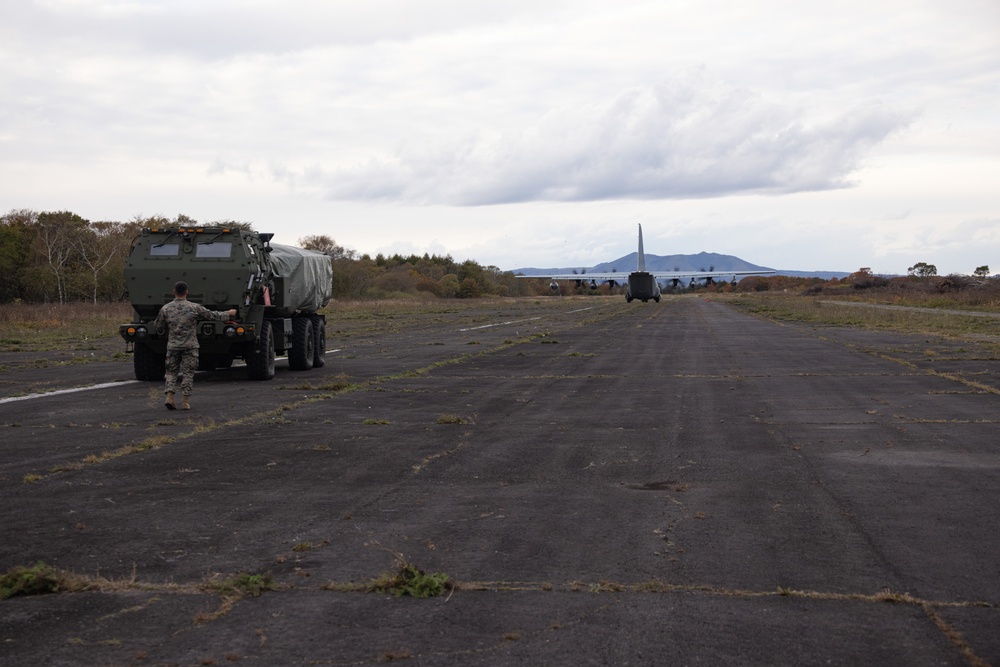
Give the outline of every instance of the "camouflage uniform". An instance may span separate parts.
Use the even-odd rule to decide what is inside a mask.
[[[175,298],[172,302],[165,304],[160,310],[154,324],[156,331],[160,334],[168,334],[168,340],[166,358],[166,372],[165,393],[174,393],[178,374],[182,375],[181,388],[183,396],[190,396],[193,388],[193,376],[198,367],[199,348],[196,327],[199,320],[213,320],[226,321],[230,316],[228,311],[212,311],[205,307],[182,298]]]

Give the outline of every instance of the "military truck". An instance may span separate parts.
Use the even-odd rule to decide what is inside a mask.
[[[199,368],[205,370],[230,367],[238,357],[245,362],[249,380],[269,380],[274,376],[276,355],[287,354],[289,369],[304,370],[325,365],[326,332],[325,316],[316,312],[328,303],[332,292],[332,267],[330,258],[322,253],[270,243],[274,235],[224,227],[144,228],[134,242],[123,273],[134,312],[133,321],[119,327],[128,352],[133,353],[135,378],[152,382],[164,378],[167,336],[158,334],[153,324],[161,307],[173,299],[173,284],[183,279],[189,286],[188,299],[212,310],[238,310],[233,321],[200,321],[197,326],[200,349]]]

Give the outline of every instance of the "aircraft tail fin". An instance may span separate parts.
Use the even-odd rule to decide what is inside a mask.
[[[641,224],[638,225],[638,242],[637,265],[637,271],[641,272],[645,272],[645,260],[643,246],[643,242]]]

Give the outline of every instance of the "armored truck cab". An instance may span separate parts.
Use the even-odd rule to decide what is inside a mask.
[[[273,235],[223,227],[189,228],[144,228],[135,241],[125,266],[125,279],[134,314],[132,323],[119,327],[127,349],[134,354],[135,377],[140,380],[161,380],[165,372],[166,335],[156,332],[153,323],[161,307],[172,299],[173,284],[183,279],[189,286],[188,299],[212,310],[237,309],[237,317],[227,322],[201,321],[197,327],[200,348],[199,363],[202,370],[231,366],[236,357],[245,360],[249,379],[266,380],[273,378],[275,356],[287,353],[290,369],[305,370],[325,364],[325,316],[316,312],[330,301],[332,286],[331,258],[321,253],[270,243]]]

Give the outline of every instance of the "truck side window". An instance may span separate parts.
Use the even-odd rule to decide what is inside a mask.
[[[221,242],[217,241],[210,243],[197,243],[195,256],[202,259],[211,258],[223,258],[227,259],[231,258],[232,252],[232,242]]]

